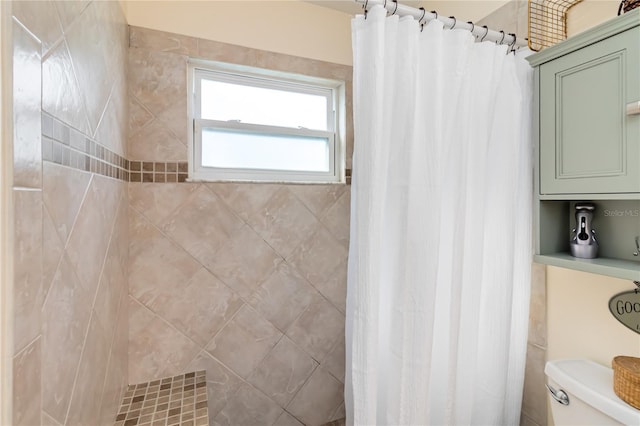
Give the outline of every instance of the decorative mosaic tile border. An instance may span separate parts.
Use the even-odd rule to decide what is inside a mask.
[[[186,182],[188,177],[188,162],[160,162],[128,160],[75,129],[47,114],[42,112],[42,160],[88,172],[94,173],[128,182],[148,182],[163,183]],[[346,183],[351,184],[351,169],[346,169]]]
[[[207,402],[206,374],[204,370],[129,386],[126,392],[121,406],[117,414],[115,426],[169,426],[173,425],[194,426],[209,426]]]
[[[85,171],[129,182],[129,161],[78,131],[46,114],[42,113],[42,161],[47,161]]]
[[[188,175],[188,162],[157,162],[135,161],[130,161],[130,182],[186,182]]]

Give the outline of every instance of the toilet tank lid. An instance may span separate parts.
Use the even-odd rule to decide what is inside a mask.
[[[640,411],[623,402],[613,391],[613,370],[589,360],[581,359],[560,359],[546,362],[545,374],[554,381],[563,389],[593,407],[622,423],[628,425],[640,425]]]

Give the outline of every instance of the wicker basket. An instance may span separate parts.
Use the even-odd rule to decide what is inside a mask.
[[[614,391],[616,395],[633,407],[640,409],[640,358],[624,356],[618,356],[613,359],[612,364],[614,372]]]

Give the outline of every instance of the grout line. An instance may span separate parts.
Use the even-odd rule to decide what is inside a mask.
[[[74,397],[76,393],[76,387],[80,369],[85,351],[89,333],[90,327],[94,314],[93,308],[91,309],[90,314],[89,320],[88,320],[82,346],[82,348],[77,366],[76,366],[73,383],[71,388],[72,390],[66,412],[65,419],[63,424],[68,424],[69,416],[71,407],[74,401]]]
[[[30,30],[14,15],[15,16],[11,16],[12,21],[16,24],[23,30],[33,39],[39,44],[40,44],[40,58],[42,62],[42,51],[41,53],[42,45],[42,41]]]
[[[96,138],[100,127],[102,123],[105,118],[108,108],[114,94],[116,87],[117,82],[118,84],[118,79],[114,79],[111,87],[109,91],[109,94],[105,102],[104,106],[97,123],[96,128],[91,136],[93,140],[97,140]]]

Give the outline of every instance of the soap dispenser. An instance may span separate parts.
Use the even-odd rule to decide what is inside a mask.
[[[570,247],[571,255],[578,258],[590,259],[598,257],[598,243],[595,237],[595,231],[592,227],[593,215],[596,206],[592,203],[576,203],[575,208],[575,215],[576,225],[572,232],[573,236],[570,242]]]

